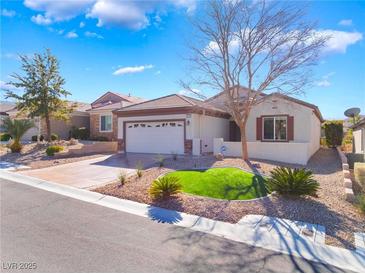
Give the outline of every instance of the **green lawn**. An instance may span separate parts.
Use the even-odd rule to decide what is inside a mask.
[[[266,196],[268,192],[265,187],[264,180],[262,177],[242,170],[237,168],[213,168],[206,170],[188,170],[176,171],[168,174],[165,176],[174,176],[179,178],[179,182],[182,184],[184,192],[196,195],[222,199],[231,200],[246,200]]]

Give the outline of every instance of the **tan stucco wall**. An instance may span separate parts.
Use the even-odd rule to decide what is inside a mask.
[[[106,111],[108,112],[96,113],[90,113],[90,137],[93,138],[102,136],[108,138],[108,140],[113,141],[117,139],[117,133],[118,129],[117,120],[117,116],[110,111]],[[101,132],[100,129],[100,116],[103,115],[112,115],[113,122],[112,125],[112,131],[110,132]]]

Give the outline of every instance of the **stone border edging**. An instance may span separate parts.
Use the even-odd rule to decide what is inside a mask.
[[[339,147],[338,145],[336,148],[341,161],[343,173],[344,181],[344,187],[345,185],[344,191],[345,197],[348,202],[354,202],[355,200],[355,196],[353,190],[353,183],[351,179],[351,175],[349,169],[347,158],[341,149],[340,145]]]
[[[34,187],[83,201],[128,213],[149,218],[153,220],[166,219],[171,219],[175,220],[167,223],[174,225],[210,234],[231,240],[248,244],[254,246],[263,248],[317,262],[357,272],[365,272],[365,255],[364,253],[337,247],[319,244],[303,238],[295,238],[269,233],[262,233],[258,237],[251,227],[239,223],[233,224],[214,220],[199,216],[161,208],[118,198],[98,193],[59,184],[11,172],[4,171],[0,171],[0,178]]]

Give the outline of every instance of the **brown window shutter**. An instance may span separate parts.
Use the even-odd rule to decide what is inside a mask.
[[[294,140],[294,118],[293,116],[289,116],[288,119],[288,139],[289,141]]]
[[[262,138],[262,119],[261,117],[257,117],[256,120],[256,140],[260,140],[261,142]]]

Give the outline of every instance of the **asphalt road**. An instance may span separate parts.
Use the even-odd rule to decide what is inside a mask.
[[[56,272],[304,272],[326,272],[343,271],[331,266],[311,262],[272,251],[232,241],[168,224],[159,223],[148,219],[110,209],[13,182],[1,180],[1,271]],[[36,268],[23,270],[19,268]]]

